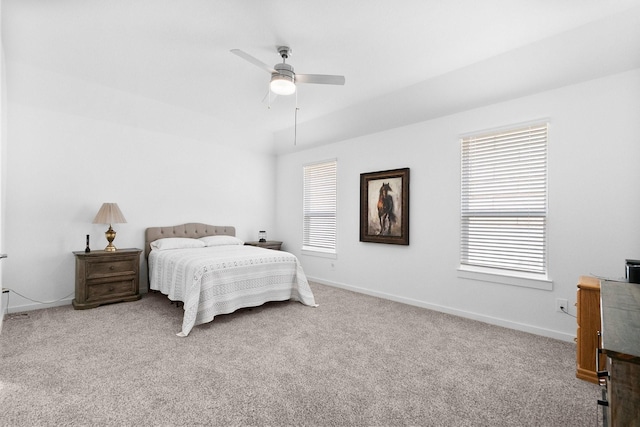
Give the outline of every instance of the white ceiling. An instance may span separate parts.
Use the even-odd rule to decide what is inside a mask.
[[[10,89],[12,64],[44,71],[82,83],[113,89],[122,95],[118,108],[137,114],[121,106],[133,98],[152,100],[159,110],[166,105],[194,115],[189,127],[203,126],[197,138],[215,140],[216,132],[235,135],[233,143],[256,149],[279,152],[349,138],[575,82],[640,67],[640,0],[315,0],[2,0],[2,39],[8,71],[7,84]],[[345,86],[298,85],[297,147],[293,146],[295,97],[278,97],[269,107],[264,100],[270,75],[229,52],[236,47],[271,65],[281,61],[275,48],[279,45],[292,46],[289,62],[300,73],[345,75]],[[78,103],[77,115],[105,114],[99,101]],[[144,126],[161,128],[166,117],[158,114],[157,123],[146,117]]]

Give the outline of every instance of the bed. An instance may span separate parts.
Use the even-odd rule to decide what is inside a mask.
[[[291,253],[246,245],[235,237],[235,228],[231,226],[216,226],[198,223],[189,223],[176,226],[147,228],[145,234],[145,254],[149,271],[149,289],[166,295],[170,300],[182,302],[184,311],[182,330],[176,335],[186,337],[194,326],[212,321],[216,315],[231,313],[241,308],[255,307],[271,301],[298,301],[307,306],[317,306],[305,274],[297,258]]]

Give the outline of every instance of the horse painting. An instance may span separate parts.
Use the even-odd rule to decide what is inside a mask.
[[[392,196],[388,193],[392,191],[389,184],[383,182],[382,186],[380,187],[377,205],[379,224],[380,222],[380,230],[379,235],[385,235],[385,229],[388,236],[391,232],[392,223],[396,223],[396,217],[394,211],[394,204]]]
[[[360,242],[367,242],[405,245],[409,245],[409,168],[398,169],[360,174]]]

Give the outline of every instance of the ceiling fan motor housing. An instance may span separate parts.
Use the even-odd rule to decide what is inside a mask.
[[[288,64],[284,63],[280,63],[273,66],[277,73],[272,73],[272,77],[277,75],[281,76],[290,81],[294,82],[295,78],[295,74],[292,66]]]
[[[295,75],[293,71],[293,67],[287,64],[283,63],[274,66],[275,71],[272,75],[270,85],[271,91],[279,95],[290,95],[296,92]]]

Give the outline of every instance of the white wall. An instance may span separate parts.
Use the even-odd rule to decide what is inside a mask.
[[[3,250],[10,254],[4,265],[3,285],[37,301],[61,300],[55,304],[69,304],[73,298],[75,261],[71,251],[85,250],[85,234],[90,234],[92,250],[103,249],[107,244],[104,234],[108,226],[91,223],[102,202],[117,202],[128,222],[114,225],[117,235],[114,244],[119,248],[134,247],[143,248],[145,227],[195,222],[236,226],[238,236],[245,240],[255,240],[260,229],[272,230],[275,226],[273,204],[275,193],[274,155],[254,153],[217,142],[224,139],[233,141],[233,135],[211,134],[209,139],[179,136],[179,126],[168,123],[172,118],[190,115],[194,121],[208,119],[158,102],[57,75],[20,64],[8,63],[7,68],[8,102],[6,106],[6,160],[4,164],[5,198]],[[9,310],[13,311],[44,307],[10,293]],[[86,105],[86,113],[104,108],[104,114],[97,117],[82,115],[76,102],[91,103]],[[141,288],[146,289],[146,264],[142,263]],[[122,125],[119,115],[126,115],[127,123]]]
[[[0,127],[0,252],[2,251],[3,245],[4,227],[1,219],[4,212],[4,182],[6,159],[5,153],[6,143],[6,126],[3,126],[6,122],[5,116],[6,92],[6,81],[4,44],[2,42],[1,29],[2,25],[1,12],[0,6],[0,123],[4,124]],[[2,325],[5,313],[5,295],[4,292],[0,294],[0,333],[2,330]],[[3,288],[2,278],[3,274],[2,262],[0,260],[0,287]]]
[[[571,312],[575,315],[576,284],[580,275],[594,274],[610,277],[624,277],[624,258],[640,258],[640,198],[636,189],[640,176],[640,69],[624,73],[379,133],[281,156],[277,160],[277,237],[285,242],[285,249],[299,255],[308,276],[321,282],[569,341],[575,336],[576,322],[574,318],[555,311],[555,298],[569,299]],[[548,219],[549,275],[554,284],[551,291],[463,279],[456,275],[459,261],[460,170],[459,135],[533,120],[549,118],[549,210]],[[410,167],[410,247],[359,242],[359,173]],[[302,255],[300,250],[302,238],[302,166],[307,162],[338,158],[338,255],[336,260]]]

